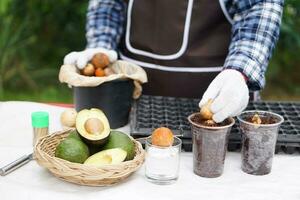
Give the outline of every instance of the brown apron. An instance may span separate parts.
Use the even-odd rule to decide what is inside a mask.
[[[123,37],[120,54],[121,58],[135,63],[143,67],[146,71],[148,76],[149,82],[143,86],[143,93],[153,95],[200,98],[210,83],[221,70],[228,51],[231,33],[231,25],[223,13],[222,9],[218,0],[129,0],[128,4],[127,23],[126,32]]]

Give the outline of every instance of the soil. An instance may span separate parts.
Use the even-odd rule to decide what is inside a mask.
[[[261,124],[274,124],[278,122],[278,120],[275,120],[277,119],[271,116],[259,116],[259,117],[261,121],[260,125]],[[245,121],[252,123],[254,123],[253,118],[254,118],[253,116],[255,115],[247,117],[246,116]]]
[[[213,127],[220,127],[228,125],[231,123],[230,119],[226,119],[222,122],[221,123],[217,123],[212,120],[207,120],[202,118],[200,114],[196,114],[198,115],[194,115],[191,119],[194,123],[204,126]]]

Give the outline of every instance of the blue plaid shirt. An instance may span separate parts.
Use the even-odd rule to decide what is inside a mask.
[[[250,90],[259,90],[263,88],[265,84],[265,72],[274,47],[279,35],[280,26],[284,0],[224,0],[226,8],[230,16],[233,20],[232,29],[232,37],[228,55],[224,64],[224,69],[235,69],[243,73],[248,79],[248,86]],[[127,3],[123,0],[90,0],[88,10],[86,27],[87,31],[86,35],[88,44],[87,48],[103,47],[104,48],[117,50],[120,39],[123,33],[126,17]]]

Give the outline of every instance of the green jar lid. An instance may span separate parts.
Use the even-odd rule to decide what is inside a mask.
[[[40,111],[38,112],[33,112],[31,115],[32,122],[32,126],[36,128],[44,128],[49,126],[49,116],[48,112],[44,112]]]

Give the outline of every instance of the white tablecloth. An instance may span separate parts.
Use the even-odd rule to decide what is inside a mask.
[[[80,186],[62,181],[53,176],[46,170],[33,161],[8,175],[0,178],[0,200],[11,200],[15,199],[30,200],[36,199],[41,200],[55,199],[72,200],[82,199],[86,200],[91,199],[103,200],[118,199],[128,199],[132,200],[139,199],[148,200],[163,199],[181,200],[192,199],[196,200],[203,199],[254,200],[258,199],[265,200],[284,200],[300,199],[300,159],[299,154],[291,155],[280,154],[275,156],[271,174],[263,176],[254,176],[243,173],[240,168],[241,161],[239,153],[228,152],[226,159],[224,173],[221,177],[212,179],[204,178],[194,175],[192,171],[192,153],[181,153],[181,165],[179,179],[175,184],[162,186],[150,183],[145,180],[143,167],[124,182],[118,185],[110,187],[94,187]],[[23,155],[32,151],[32,134],[30,112],[37,111],[41,110],[50,112],[50,132],[61,130],[59,119],[60,114],[64,108],[42,104],[27,102],[0,102],[0,167]],[[123,131],[129,132],[129,128],[124,126]]]

